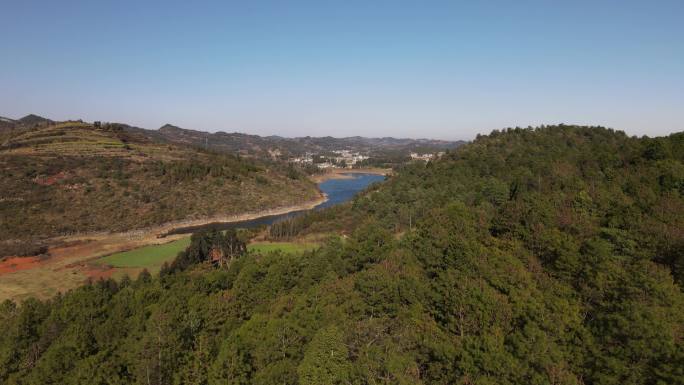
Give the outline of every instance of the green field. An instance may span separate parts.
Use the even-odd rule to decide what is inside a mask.
[[[261,253],[266,253],[274,251],[280,251],[284,253],[293,254],[315,249],[319,246],[317,243],[306,243],[284,242],[256,242],[248,245],[248,251],[260,252]]]
[[[99,259],[98,263],[120,268],[136,267],[145,268],[152,271],[158,270],[164,262],[172,260],[178,253],[186,248],[190,243],[190,238],[186,237],[181,239],[164,244],[158,245],[152,245],[110,255],[106,257]]]
[[[144,268],[155,274],[159,270],[164,262],[169,262],[174,259],[176,255],[190,244],[190,238],[187,237],[164,244],[158,245],[151,245],[127,251],[114,254],[98,259],[95,263],[111,266],[117,268],[117,272],[113,275],[115,278],[125,274],[135,276]],[[248,245],[248,250],[260,253],[267,253],[277,251],[289,254],[295,254],[314,249],[320,246],[318,243],[310,242],[256,242]]]

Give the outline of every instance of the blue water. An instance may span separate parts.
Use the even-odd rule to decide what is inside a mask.
[[[315,207],[315,209],[320,209],[333,206],[350,200],[358,193],[374,182],[379,182],[384,180],[384,176],[372,174],[346,174],[355,177],[352,179],[334,179],[328,180],[319,184],[319,189],[328,196],[328,200],[325,202]]]
[[[328,196],[328,200],[312,209],[296,211],[284,214],[264,216],[255,219],[235,222],[219,222],[196,226],[182,227],[174,229],[164,235],[195,233],[194,232],[211,229],[223,230],[231,228],[250,228],[264,225],[268,225],[281,220],[301,215],[311,210],[319,210],[349,201],[359,192],[363,190],[371,184],[375,182],[379,182],[384,180],[384,176],[373,174],[344,174],[353,177],[349,179],[330,179],[319,184],[319,189]]]

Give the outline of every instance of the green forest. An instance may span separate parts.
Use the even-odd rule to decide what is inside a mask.
[[[412,163],[398,168],[395,174],[361,194],[350,203],[272,226],[269,235],[276,239],[331,233],[322,247],[294,254],[249,252],[234,233],[194,234],[189,248],[155,277],[144,271],[139,277],[96,281],[46,301],[3,302],[0,307],[0,384],[461,384],[684,384],[684,132],[658,138],[637,138],[607,128],[558,125],[495,131],[451,151],[436,161]],[[167,173],[172,176],[207,172],[178,166]]]

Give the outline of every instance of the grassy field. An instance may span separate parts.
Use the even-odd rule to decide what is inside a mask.
[[[286,242],[256,242],[248,245],[248,250],[251,251],[263,253],[266,253],[274,251],[280,251],[286,253],[293,254],[315,249],[319,246],[317,243],[308,243]]]
[[[9,299],[16,301],[22,301],[30,297],[36,297],[42,299],[50,298],[58,292],[65,292],[70,289],[80,286],[84,283],[86,276],[73,269],[63,269],[56,272],[48,266],[26,270],[19,271],[11,274],[6,274],[0,275],[0,302]]]
[[[98,263],[107,265],[118,268],[146,268],[153,272],[158,270],[164,262],[171,261],[178,253],[186,248],[190,243],[190,238],[187,237],[164,244],[147,246],[124,252],[113,254],[97,260]]]
[[[190,238],[186,237],[169,243],[158,245],[152,245],[114,254],[108,256],[97,260],[98,264],[111,266],[117,268],[146,268],[152,272],[158,271],[161,266],[164,262],[170,262],[178,253],[186,248],[190,242]],[[248,250],[256,252],[265,253],[276,251],[280,251],[284,253],[298,253],[314,249],[318,247],[318,243],[282,242],[257,242],[248,245]]]

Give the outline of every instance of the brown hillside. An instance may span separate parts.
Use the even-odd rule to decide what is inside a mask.
[[[217,154],[179,145],[156,142],[144,136],[124,131],[117,125],[101,125],[97,127],[83,122],[65,122],[35,129],[17,130],[2,135],[0,145],[0,241],[2,245],[0,255],[30,253],[34,251],[27,240],[37,240],[81,232],[104,231],[122,231],[150,226],[172,221],[233,214],[298,204],[316,198],[318,193],[314,184],[303,178],[293,178],[280,170],[278,165],[266,165],[224,154]]]

